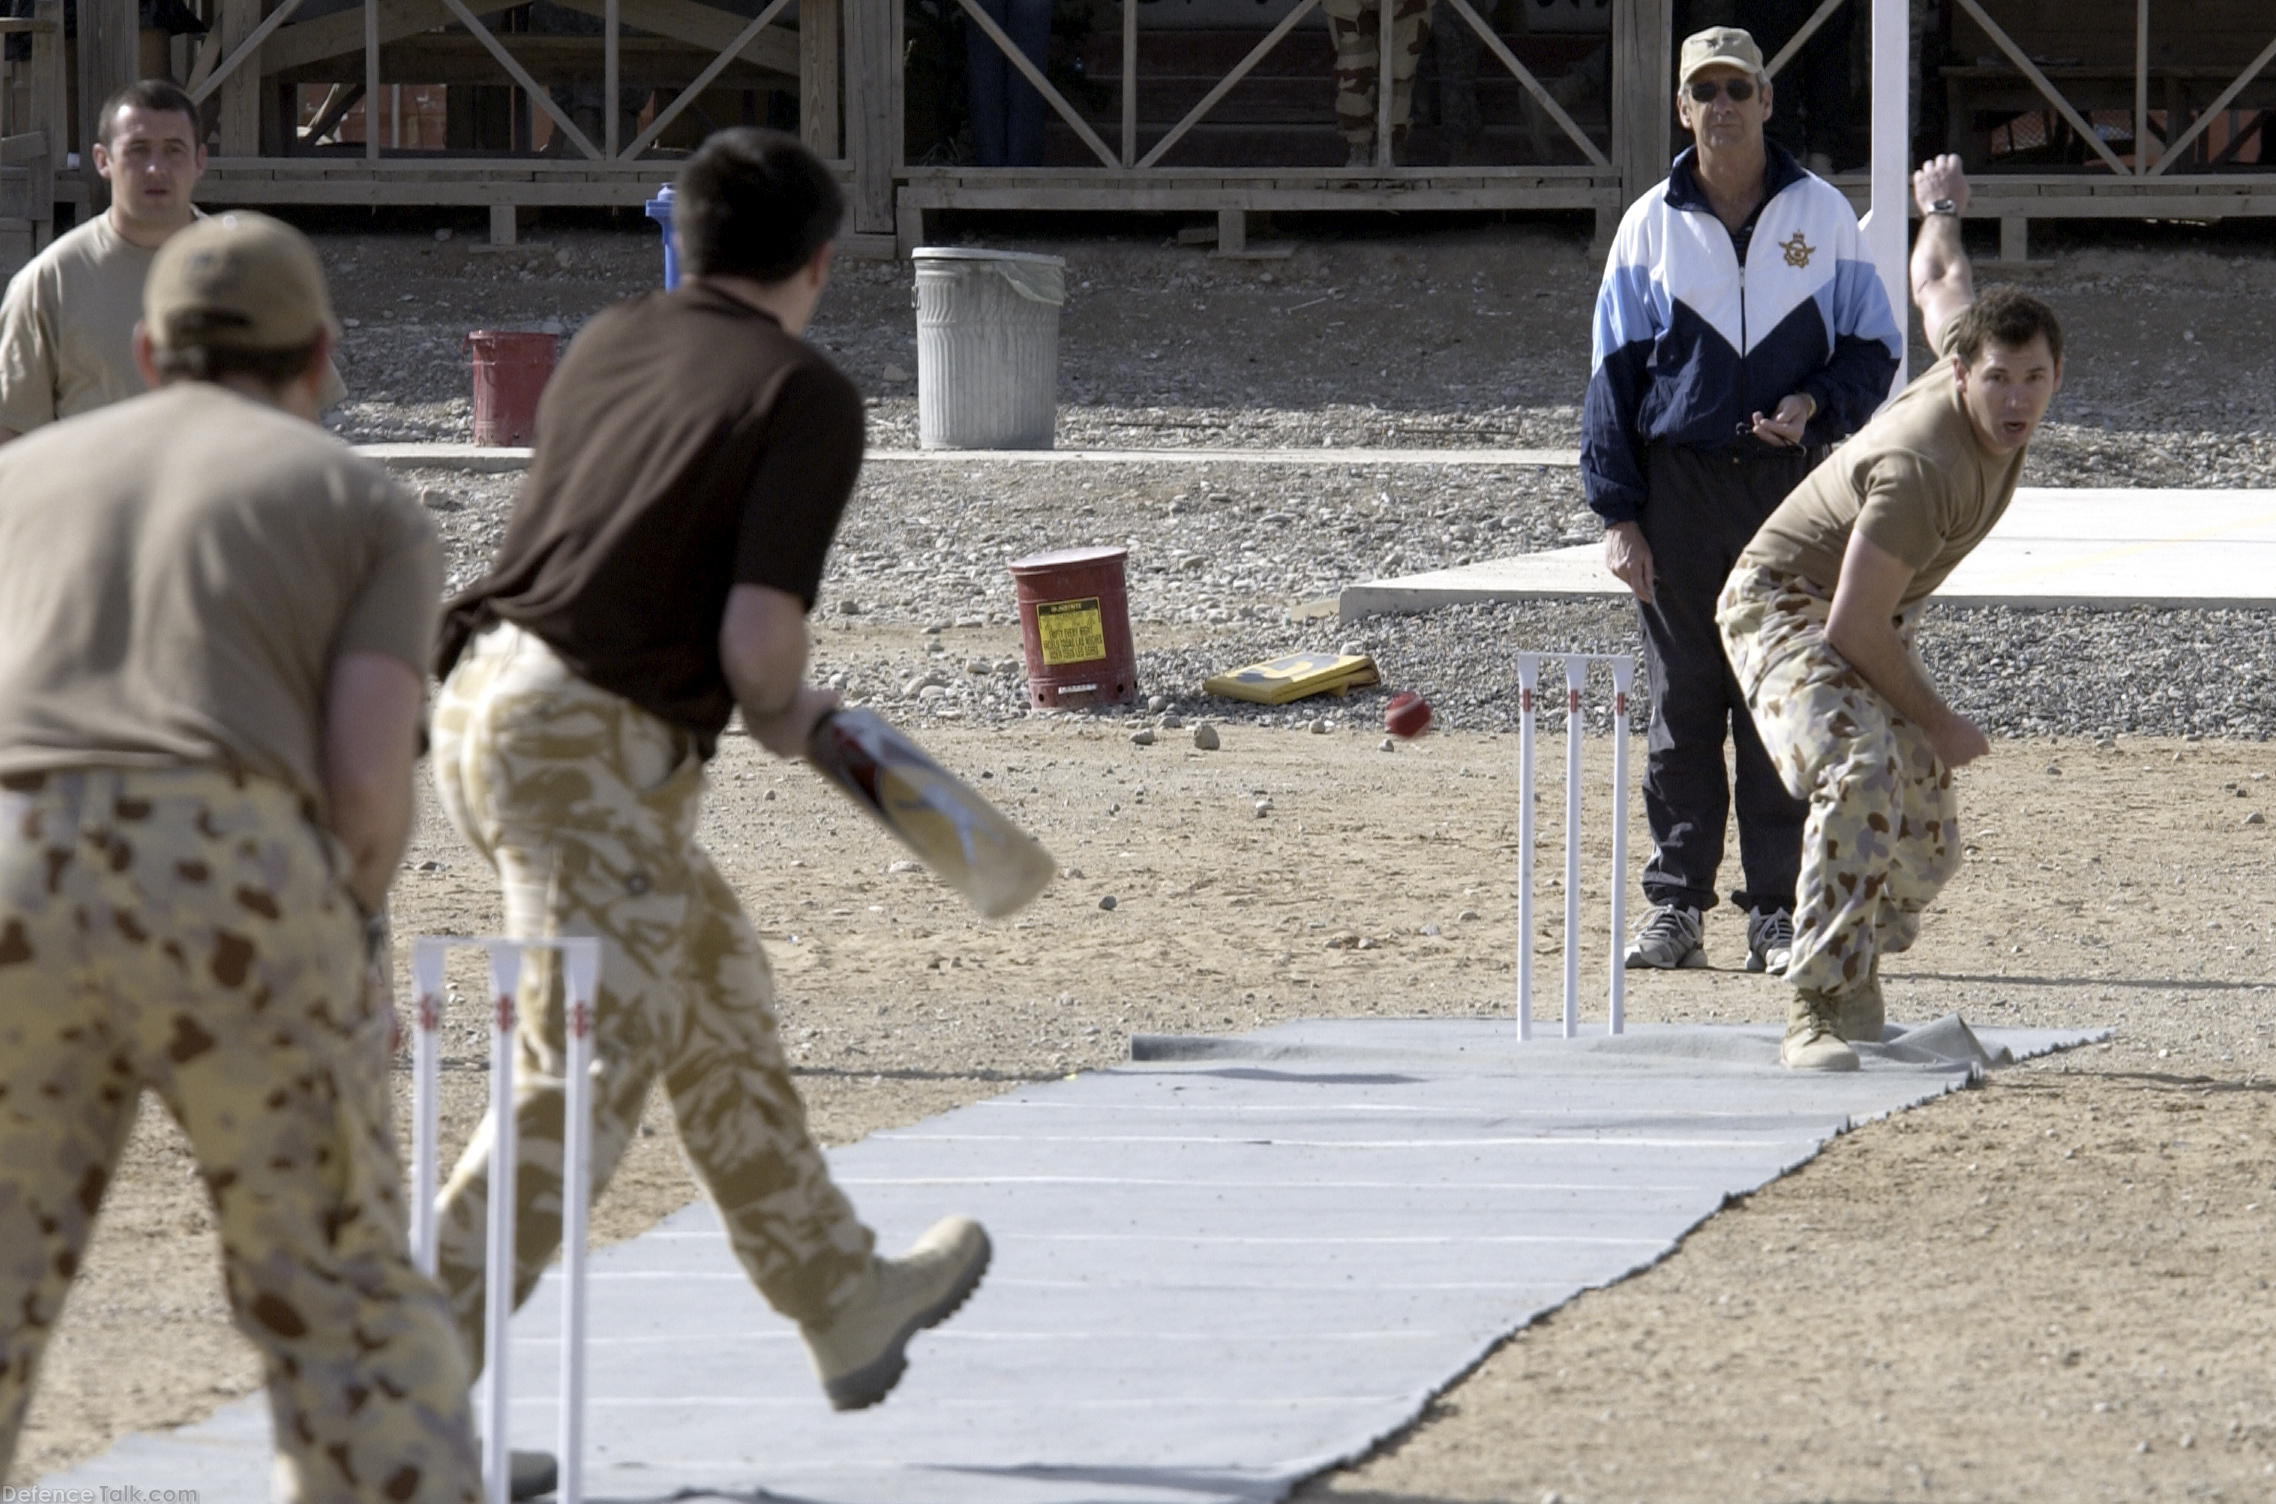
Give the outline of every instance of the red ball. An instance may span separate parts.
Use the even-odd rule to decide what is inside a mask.
[[[1420,695],[1411,691],[1398,693],[1390,700],[1385,713],[1385,729],[1395,736],[1410,739],[1423,733],[1430,724],[1432,713],[1429,703]]]

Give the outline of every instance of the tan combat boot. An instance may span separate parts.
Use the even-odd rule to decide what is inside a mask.
[[[1880,1043],[1886,1020],[1884,998],[1878,978],[1876,968],[1870,971],[1864,985],[1839,1000],[1836,1029],[1841,1039],[1852,1042]]]
[[[991,1258],[991,1244],[982,1226],[968,1218],[952,1216],[937,1222],[901,1257],[875,1259],[852,1295],[823,1322],[801,1325],[812,1363],[834,1410],[862,1409],[885,1398],[904,1372],[906,1346],[919,1331],[938,1324],[959,1308],[980,1282]]]
[[[1781,1049],[1781,1063],[1792,1070],[1853,1071],[1860,1068],[1859,1058],[1839,1033],[1839,1004],[1834,1000],[1796,991],[1790,1003],[1788,1026]]]

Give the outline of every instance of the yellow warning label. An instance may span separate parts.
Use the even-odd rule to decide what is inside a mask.
[[[1099,598],[1092,597],[1075,600],[1040,603],[1035,607],[1042,660],[1049,667],[1105,659],[1106,647]]]

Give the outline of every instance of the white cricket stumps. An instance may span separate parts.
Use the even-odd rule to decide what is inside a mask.
[[[585,1337],[584,1311],[591,1144],[590,1077],[594,998],[600,965],[599,940],[588,937],[536,940],[421,936],[412,942],[410,964],[417,1000],[414,1032],[412,1248],[417,1267],[432,1276],[437,1264],[436,1204],[439,1119],[439,1031],[445,954],[453,946],[486,951],[492,1000],[490,1110],[492,1128],[485,1277],[485,1366],[481,1413],[485,1490],[489,1504],[508,1504],[510,1496],[509,1343],[515,1281],[516,1172],[518,1151],[513,1105],[517,992],[524,952],[537,948],[561,953],[565,978],[564,1128],[562,1201],[562,1343],[556,1497],[560,1504],[581,1504]]]
[[[1531,1039],[1535,936],[1533,919],[1536,761],[1535,744],[1536,700],[1542,663],[1561,662],[1565,676],[1566,746],[1565,805],[1563,1035],[1570,1039],[1579,1031],[1580,834],[1582,794],[1582,695],[1592,663],[1609,663],[1614,685],[1611,732],[1613,745],[1612,840],[1610,902],[1609,1033],[1624,1032],[1624,944],[1627,853],[1628,701],[1634,678],[1633,655],[1522,653],[1518,655],[1520,694],[1520,763],[1518,1039]]]

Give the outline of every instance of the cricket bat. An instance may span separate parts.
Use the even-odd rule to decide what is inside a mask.
[[[901,732],[867,709],[839,709],[822,718],[808,740],[807,761],[912,851],[938,878],[966,896],[985,917],[1000,918],[1017,911],[1037,896],[1053,877],[1057,863],[1045,848],[974,789],[950,773]]]

